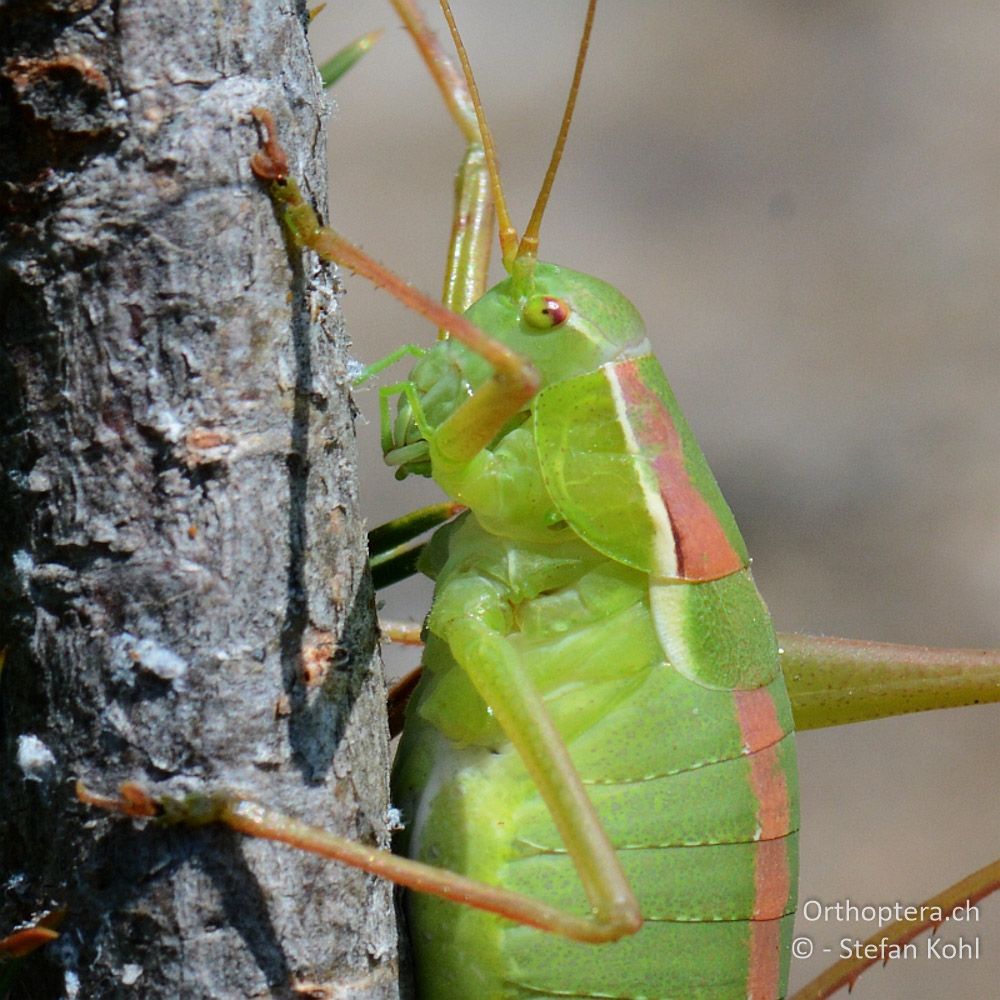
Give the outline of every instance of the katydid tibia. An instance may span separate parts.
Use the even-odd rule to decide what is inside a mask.
[[[409,905],[421,997],[680,996],[778,998],[785,994],[795,886],[796,794],[791,716],[769,619],[752,583],[739,531],[648,347],[639,315],[623,296],[604,282],[536,261],[538,229],[557,154],[526,236],[518,240],[506,216],[484,118],[471,119],[465,86],[444,60],[409,2],[397,0],[468,141],[444,308],[420,295],[319,222],[294,185],[269,114],[258,110],[266,141],[254,161],[294,241],[368,277],[449,332],[394,389],[403,398],[394,417],[385,402],[383,436],[388,457],[401,471],[431,474],[469,512],[437,534],[421,560],[438,587],[427,629],[426,676],[412,703],[393,782],[405,818],[404,849],[437,871],[345,844],[228,794],[204,800],[202,817],[334,856],[436,896],[411,894]],[[483,295],[491,190],[497,205],[507,279]],[[99,801],[129,812],[191,819],[191,805],[154,801],[133,787],[124,801]],[[988,680],[972,681],[970,699],[985,699]],[[802,672],[816,659],[816,646],[805,643]],[[974,891],[996,884],[991,870]]]

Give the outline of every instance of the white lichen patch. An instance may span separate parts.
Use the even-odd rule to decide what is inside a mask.
[[[142,666],[163,680],[175,681],[186,675],[188,668],[188,662],[166,647],[158,644],[152,640],[144,639],[136,643],[134,651]]]
[[[38,781],[47,780],[48,774],[55,765],[56,761],[53,754],[43,741],[33,734],[23,734],[18,737],[17,762],[19,767],[27,780]]]
[[[122,969],[121,980],[122,984],[126,986],[132,986],[140,979],[143,973],[143,968],[139,965],[130,963],[125,965]]]
[[[185,424],[177,414],[165,406],[158,405],[151,408],[148,412],[148,422],[168,443],[175,444],[182,439],[185,431]]]
[[[64,983],[66,1000],[77,1000],[80,996],[80,982],[78,974],[74,971],[70,970],[66,970],[64,974]]]
[[[34,561],[30,553],[25,550],[18,550],[13,553],[12,558],[13,565],[21,586],[26,588],[28,584],[35,565]]]
[[[180,685],[188,671],[189,665],[185,659],[167,647],[149,638],[140,638],[123,631],[113,642],[115,669],[121,672],[139,667],[166,681]]]

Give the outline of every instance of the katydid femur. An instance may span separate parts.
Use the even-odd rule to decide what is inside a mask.
[[[444,307],[420,294],[320,222],[292,179],[270,114],[255,110],[266,140],[253,162],[294,242],[371,279],[447,332],[402,382],[383,392],[383,440],[388,460],[402,473],[430,474],[468,512],[439,530],[419,561],[438,586],[427,629],[424,677],[412,698],[394,776],[394,797],[406,823],[397,858],[315,831],[228,791],[185,803],[153,797],[130,785],[122,799],[89,799],[124,811],[192,822],[196,815],[336,858],[407,885],[421,997],[688,996],[776,998],[784,996],[795,898],[796,790],[792,716],[815,726],[835,723],[820,662],[842,668],[852,657],[868,665],[866,686],[841,704],[854,720],[914,709],[896,695],[900,673],[919,691],[924,667],[904,650],[795,639],[799,688],[788,701],[774,631],[752,581],[740,534],[646,340],[641,319],[623,295],[601,281],[536,260],[541,218],[572,113],[595,5],[591,0],[569,104],[537,207],[520,240],[507,214],[488,128],[448,5],[442,0],[466,77],[454,73],[409,0],[395,0],[469,144],[462,170]],[[961,655],[943,656],[960,700],[984,700],[997,675],[969,677]],[[491,204],[495,202],[507,280],[484,292]],[[969,899],[997,884],[995,865],[962,895]]]

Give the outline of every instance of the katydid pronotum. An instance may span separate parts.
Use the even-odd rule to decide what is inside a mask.
[[[867,779],[870,779],[870,769],[866,769],[862,772],[858,768],[853,776],[848,776],[855,778],[849,783],[853,786],[865,784]],[[775,202],[777,214],[780,216],[782,212],[787,210],[787,208],[782,208],[780,203],[781,199],[777,197]],[[864,901],[881,901],[886,897],[881,895],[875,899],[869,896]],[[546,50],[546,56],[551,59],[553,49],[550,45]],[[831,931],[831,944],[835,943],[836,938]],[[828,897],[827,901],[834,903],[837,899]],[[911,900],[905,900],[908,902],[916,902],[917,898],[915,897]],[[936,883],[932,883],[928,888],[933,887]],[[605,248],[609,245],[604,240]],[[912,992],[908,995],[914,995]],[[856,900],[856,893],[854,897]],[[728,374],[731,375],[730,371]],[[951,991],[953,996],[953,991]]]

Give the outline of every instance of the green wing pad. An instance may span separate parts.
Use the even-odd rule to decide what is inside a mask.
[[[709,688],[751,690],[768,685],[780,671],[777,645],[769,613],[746,569],[724,578],[703,583],[682,583],[652,579],[650,583],[650,604],[656,630],[668,659],[682,675]]]
[[[655,358],[646,356],[603,366],[597,371],[553,384],[541,392],[534,402],[535,437],[546,486],[559,512],[586,541],[614,559],[666,579],[708,580],[727,575],[747,565],[746,551],[733,518]]]
[[[656,564],[656,545],[673,545],[668,525],[657,523],[648,497],[656,491],[650,472],[627,449],[624,432],[606,379],[600,371],[554,384],[541,392],[534,402],[535,438],[545,484],[561,516],[593,547],[616,560],[648,573]]]

